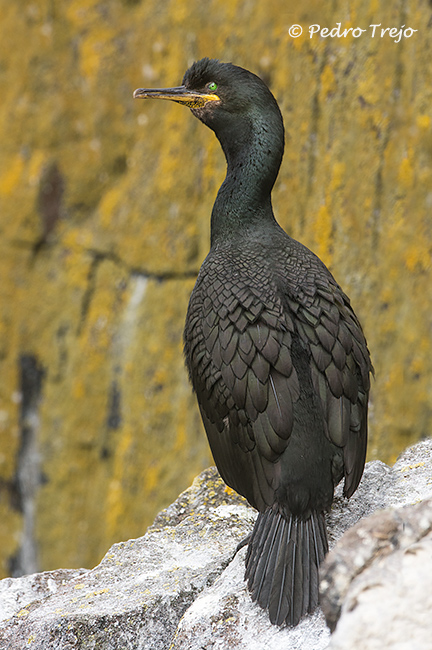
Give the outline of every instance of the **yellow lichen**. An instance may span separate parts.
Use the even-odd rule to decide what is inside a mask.
[[[11,195],[19,186],[21,182],[24,166],[24,162],[23,157],[18,153],[9,163],[7,167],[0,176],[0,194],[6,195]]]
[[[412,149],[409,155],[403,158],[400,164],[398,174],[398,179],[400,184],[404,189],[408,189],[412,187],[413,182],[414,178],[414,172],[412,160],[411,158],[412,154]]]
[[[101,66],[106,58],[115,54],[114,40],[115,38],[115,32],[112,28],[105,26],[99,26],[98,28],[91,30],[87,36],[83,38],[80,49],[81,57],[81,68],[83,75],[91,81],[95,80]]]
[[[326,98],[332,93],[333,93],[336,87],[336,81],[334,73],[332,67],[329,65],[325,65],[323,70],[321,74],[321,92],[320,90],[321,97],[321,101],[325,101]]]
[[[418,128],[425,131],[429,129],[431,124],[431,119],[430,115],[424,114],[422,114],[417,116],[416,121]]]
[[[317,254],[325,260],[327,264],[331,264],[331,252],[332,240],[331,236],[332,232],[332,217],[326,205],[321,205],[319,208],[315,219],[314,230],[315,239],[317,243]]]
[[[30,612],[29,611],[25,609],[21,609],[21,610],[17,612],[16,616],[21,617],[28,616]]]

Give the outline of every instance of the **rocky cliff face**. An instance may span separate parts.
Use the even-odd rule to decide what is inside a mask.
[[[432,178],[431,146],[430,4],[419,0],[382,5],[364,0],[326,5],[314,0],[305,6],[287,0],[204,3],[193,0],[127,0],[13,3],[0,1],[0,395],[0,575],[69,566],[93,566],[113,541],[141,535],[157,511],[173,500],[209,462],[209,452],[183,366],[181,336],[188,296],[208,245],[209,217],[213,200],[224,173],[224,159],[213,136],[179,106],[132,102],[134,87],[177,84],[191,61],[205,55],[233,61],[260,73],[278,98],[285,118],[287,151],[273,200],[281,225],[323,257],[350,296],[365,326],[377,373],[373,389],[370,452],[389,462],[408,444],[431,427],[430,211]],[[308,25],[335,26],[339,21],[343,27],[409,26],[419,31],[400,40],[368,30],[359,37],[309,37]],[[294,40],[287,29],[294,23],[304,26],[304,35]]]
[[[414,648],[429,648],[432,631],[430,612],[430,588],[432,573],[432,443],[430,439],[406,451],[392,469],[379,461],[368,462],[360,488],[349,502],[342,497],[340,487],[327,521],[332,549],[323,566],[321,596],[327,623],[335,633],[331,636],[321,611],[305,618],[296,628],[278,628],[270,624],[267,614],[251,601],[244,582],[244,548],[236,554],[236,546],[252,529],[256,512],[224,485],[214,468],[203,472],[176,501],[158,516],[144,537],[114,545],[94,570],[56,571],[0,581],[0,645],[11,650],[56,648],[109,650],[114,647],[129,650],[200,650],[207,648],[318,650],[326,648],[337,650],[365,649],[403,650],[408,639]]]

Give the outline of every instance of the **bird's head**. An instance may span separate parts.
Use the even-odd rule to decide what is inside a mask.
[[[168,99],[188,106],[196,117],[217,132],[222,126],[227,127],[234,118],[238,127],[240,117],[250,117],[259,113],[276,113],[280,119],[280,112],[275,99],[266,85],[258,76],[242,68],[229,63],[222,63],[214,59],[203,58],[192,65],[185,73],[181,86],[161,89],[146,89],[140,88],[134,91],[134,98],[141,98]]]

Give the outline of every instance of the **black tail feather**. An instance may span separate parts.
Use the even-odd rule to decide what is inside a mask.
[[[258,515],[248,546],[246,558],[246,577],[253,581],[255,580],[255,576],[258,565],[257,560],[249,565],[249,557],[261,558],[263,547],[266,537],[263,533],[266,527],[267,519],[265,516],[261,517]]]
[[[290,515],[286,516],[270,508],[266,511],[259,514],[250,539],[246,559],[246,571],[245,576],[253,600],[269,612],[271,623],[278,625],[285,623],[292,626],[296,625],[305,614],[313,612],[318,604],[319,566],[328,549],[324,514],[314,512],[306,519]]]

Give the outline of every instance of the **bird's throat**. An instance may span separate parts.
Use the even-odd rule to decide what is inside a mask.
[[[275,222],[271,200],[271,192],[279,171],[283,153],[283,131],[281,138],[275,140],[274,135],[266,130],[255,129],[248,132],[248,137],[244,139],[234,138],[230,140],[219,138],[227,160],[227,172],[225,180],[220,188],[212,211],[211,228],[211,246],[215,245],[219,240],[241,236],[254,229],[259,228],[266,222]]]

